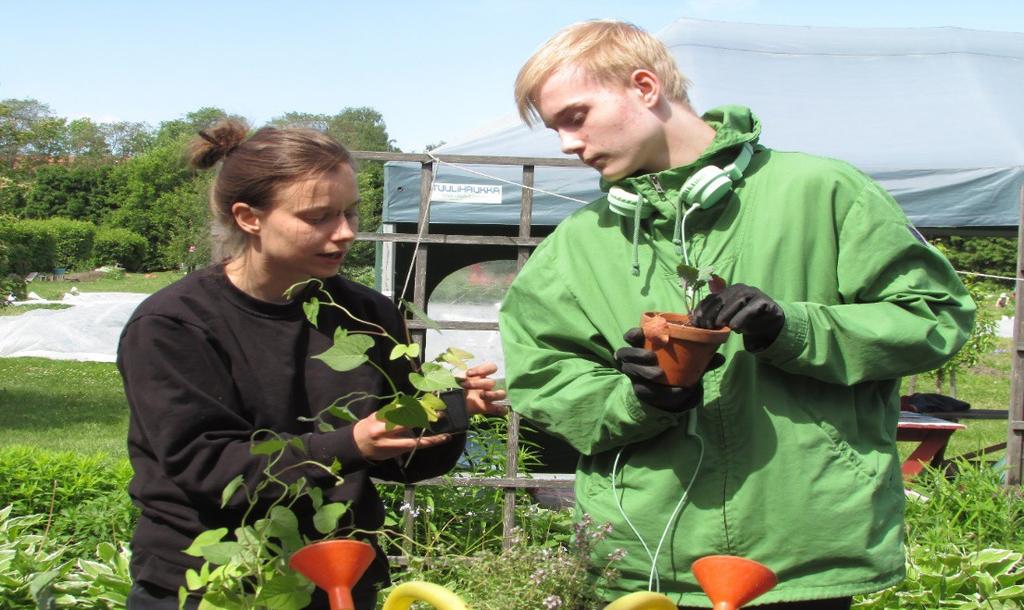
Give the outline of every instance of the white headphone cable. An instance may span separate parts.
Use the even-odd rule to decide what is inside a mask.
[[[660,554],[664,542],[674,522],[678,517],[688,498],[689,493],[701,468],[704,452],[704,442],[701,436],[696,432],[697,416],[696,410],[692,410],[688,415],[687,428],[687,434],[697,439],[701,445],[697,463],[690,481],[681,496],[664,528],[657,547],[653,554],[642,536],[627,515],[616,491],[615,478],[623,448],[619,449],[616,454],[611,475],[611,488],[616,506],[628,526],[643,548],[649,559],[651,567],[649,574],[648,591],[660,592],[660,577],[657,571],[657,558]]]
[[[620,448],[616,454],[611,475],[611,487],[616,506],[628,526],[640,543],[648,557],[653,567],[656,564],[655,557],[651,552],[644,539],[633,524],[626,514],[616,492],[615,483],[615,476],[621,455],[624,448]],[[660,578],[657,587],[660,590]],[[650,580],[649,582],[649,590],[651,590]]]

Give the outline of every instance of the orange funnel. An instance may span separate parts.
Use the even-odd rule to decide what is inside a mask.
[[[777,582],[776,575],[767,567],[755,561],[735,556],[713,555],[700,558],[694,562],[691,569],[700,585],[713,604],[714,610],[735,610],[773,588]]]
[[[314,543],[301,548],[292,555],[289,562],[290,567],[300,573],[327,592],[331,610],[355,610],[351,592],[353,587],[373,561],[375,554],[374,548],[368,543],[355,540],[329,540]]]

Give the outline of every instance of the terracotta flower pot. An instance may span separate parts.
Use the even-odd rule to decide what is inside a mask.
[[[684,314],[661,312],[645,312],[642,316],[640,325],[645,337],[644,348],[655,352],[659,366],[664,370],[664,376],[656,381],[673,386],[690,387],[698,383],[710,360],[721,344],[726,341],[731,331],[728,327],[715,330],[698,328],[689,325],[689,316]]]

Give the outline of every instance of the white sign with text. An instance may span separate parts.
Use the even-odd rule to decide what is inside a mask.
[[[432,187],[431,200],[435,202],[443,202],[489,204],[500,204],[502,200],[502,185],[468,184],[434,182]]]

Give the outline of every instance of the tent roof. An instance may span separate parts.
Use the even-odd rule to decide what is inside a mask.
[[[658,33],[675,57],[681,71],[691,80],[690,98],[698,112],[723,104],[746,104],[762,119],[761,143],[778,150],[797,150],[847,160],[880,181],[897,199],[916,225],[924,227],[1002,227],[1018,225],[1020,188],[1024,182],[1024,124],[1019,113],[1024,102],[1024,34],[947,28],[871,29],[773,26],[681,19]],[[548,130],[527,128],[511,117],[508,122],[478,136],[435,150],[437,154],[561,157],[556,136]],[[500,204],[434,203],[431,209],[432,222],[518,224],[519,187],[505,184]],[[415,222],[418,205],[418,165],[389,163],[386,172],[385,222]],[[589,169],[537,169],[537,187],[586,202],[598,196],[597,173]],[[578,207],[580,203],[541,193],[535,196],[535,223],[553,224]],[[497,181],[442,165],[436,180],[442,183],[501,184]],[[520,169],[473,166],[473,170],[518,183]]]

